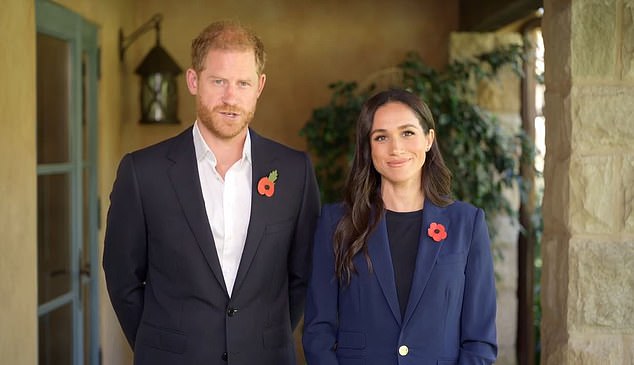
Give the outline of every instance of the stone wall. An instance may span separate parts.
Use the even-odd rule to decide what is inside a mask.
[[[501,257],[495,260],[495,269],[498,279],[496,284],[498,309],[497,314],[497,324],[499,353],[497,365],[516,365],[517,310],[518,306],[517,294],[518,280],[518,252],[517,247],[519,228],[517,221],[507,216],[499,216],[494,220],[497,231],[492,245],[501,253]],[[521,119],[520,110],[521,106],[520,79],[510,70],[503,70],[496,79],[490,82],[484,82],[478,85],[477,103],[486,110],[493,113],[499,120],[503,128],[512,133],[517,133],[521,127]],[[452,33],[450,47],[450,60],[468,58],[486,52],[491,51],[498,47],[510,44],[522,44],[521,35],[514,33]],[[510,189],[505,193],[513,209],[519,209],[519,194],[517,189]]]
[[[634,364],[634,33],[634,0],[574,1],[546,0],[543,22],[546,70],[546,141],[544,217],[542,300],[543,310],[542,333],[542,364],[555,365]]]

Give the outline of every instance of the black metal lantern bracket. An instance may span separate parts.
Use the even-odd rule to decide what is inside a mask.
[[[136,69],[135,73],[141,76],[141,123],[179,123],[177,116],[177,91],[176,76],[182,72],[178,65],[160,45],[160,24],[163,19],[162,14],[155,14],[152,18],[126,37],[120,28],[119,33],[119,51],[120,61],[123,62],[126,49],[143,34],[153,29],[156,33],[156,44],[150,51]]]
[[[125,50],[135,41],[142,35],[150,30],[155,29],[156,33],[156,42],[158,46],[160,43],[160,24],[164,17],[160,14],[155,14],[152,18],[128,36],[124,36],[122,29],[119,29],[119,52],[120,60],[123,61],[124,59]]]

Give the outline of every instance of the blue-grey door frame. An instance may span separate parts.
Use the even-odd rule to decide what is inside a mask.
[[[69,135],[70,161],[62,163],[40,164],[36,167],[38,176],[60,173],[67,173],[71,178],[71,243],[71,292],[38,306],[38,317],[72,302],[73,316],[73,346],[72,351],[73,365],[84,365],[84,351],[89,351],[89,363],[93,365],[99,364],[99,349],[100,345],[99,332],[99,264],[98,225],[99,220],[97,186],[97,101],[99,62],[98,27],[84,19],[79,15],[50,1],[35,0],[37,32],[69,42],[71,55],[70,76]],[[84,317],[81,292],[82,286],[87,284],[89,288],[89,321],[90,325],[89,348],[84,349]],[[89,247],[90,267],[80,267],[82,248]],[[87,146],[83,146],[83,128],[87,128]],[[83,219],[88,219],[87,228],[89,232],[84,232]],[[86,60],[84,74],[82,78],[82,57]],[[88,217],[83,217],[85,203],[88,208]],[[84,236],[89,240],[89,245],[84,245]],[[88,155],[82,154],[85,148]],[[86,196],[89,202],[83,201]]]

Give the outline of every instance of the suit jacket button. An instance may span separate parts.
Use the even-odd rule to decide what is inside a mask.
[[[226,352],[224,352],[221,357],[223,359],[221,360],[227,361],[228,359],[228,353]]]
[[[409,350],[407,346],[403,345],[399,347],[398,351],[401,356],[406,356],[408,354]]]
[[[234,308],[230,308],[227,310],[227,314],[229,317],[233,317],[236,313],[237,315],[238,309]]]

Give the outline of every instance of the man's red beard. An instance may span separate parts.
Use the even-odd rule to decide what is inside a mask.
[[[222,139],[230,139],[240,134],[249,124],[253,118],[255,109],[249,112],[239,107],[225,104],[215,107],[211,110],[197,100],[197,112],[198,120],[216,137]],[[239,115],[238,120],[230,124],[220,118],[218,113],[234,113]]]

